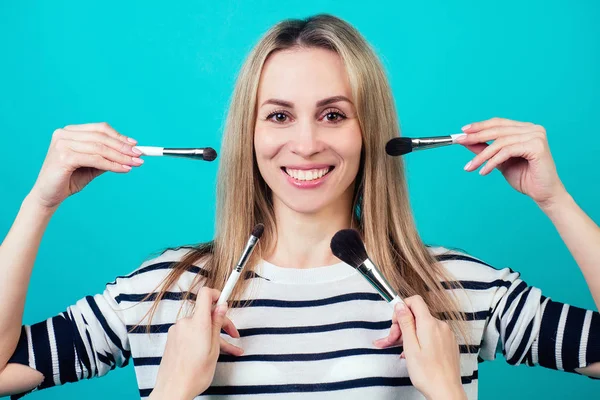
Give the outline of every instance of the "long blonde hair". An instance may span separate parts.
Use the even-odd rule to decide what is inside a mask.
[[[337,52],[342,59],[347,70],[363,138],[363,152],[360,169],[355,182],[354,213],[354,225],[360,232],[371,257],[401,296],[422,295],[433,314],[443,314],[466,340],[465,328],[457,325],[464,317],[455,298],[442,287],[440,280],[448,278],[419,237],[410,208],[402,158],[387,156],[383,150],[387,141],[400,135],[399,125],[390,87],[383,68],[374,52],[359,32],[346,22],[333,16],[321,14],[302,20],[295,19],[282,21],[268,31],[250,53],[241,70],[235,86],[227,119],[221,150],[217,192],[216,229],[213,241],[194,247],[183,259],[176,263],[164,281],[150,312],[150,320],[165,292],[187,271],[196,263],[202,262],[208,276],[198,274],[189,290],[187,297],[201,285],[222,289],[242,250],[254,225],[261,221],[265,226],[265,232],[246,268],[250,273],[267,249],[272,249],[277,239],[277,234],[270,190],[259,173],[253,149],[258,83],[265,60],[274,52],[296,47],[323,48]],[[248,284],[248,280],[240,279],[231,297],[238,300]]]

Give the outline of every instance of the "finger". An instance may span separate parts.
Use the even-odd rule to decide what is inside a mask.
[[[486,175],[490,172],[495,168],[500,166],[505,162],[511,158],[518,157],[528,159],[534,153],[528,148],[532,146],[531,145],[531,141],[527,142],[519,142],[509,146],[505,147],[489,160],[487,164],[480,170],[480,175]]]
[[[468,171],[472,171],[478,168],[485,162],[490,159],[496,154],[503,148],[512,144],[529,140],[537,136],[535,133],[527,133],[529,134],[507,136],[500,138],[490,145],[488,146],[474,158],[471,161],[464,169]]]
[[[143,153],[130,143],[119,140],[103,132],[89,131],[78,131],[61,129],[56,132],[58,138],[61,138],[89,142],[95,142],[103,144],[120,152],[131,156],[138,157]]]
[[[406,358],[405,355],[404,350],[400,355],[400,359],[405,359]]]
[[[481,143],[483,144],[465,145],[466,148],[475,154],[478,154],[490,145],[486,144],[488,143]]]
[[[499,127],[494,127],[482,130],[475,133],[469,133],[468,135],[460,137],[459,143],[465,145],[469,145],[488,142],[505,136],[522,134],[534,132],[535,128],[528,126],[503,126]]]
[[[535,124],[528,122],[523,122],[502,118],[495,117],[490,119],[482,121],[472,123],[467,125],[462,128],[463,132],[476,132],[496,126],[530,126]]]
[[[408,306],[402,303],[398,303],[395,307],[395,313],[397,314],[399,326],[402,332],[404,351],[407,352],[420,351],[420,345],[417,336],[415,318]]]
[[[430,320],[434,319],[430,312],[429,308],[422,297],[418,295],[416,295],[405,299],[404,301],[408,307],[411,311],[417,321],[423,321]]]
[[[144,162],[140,158],[128,156],[110,147],[98,142],[89,142],[65,139],[63,139],[68,141],[67,144],[70,149],[79,153],[94,155],[99,155],[108,160],[122,165],[139,166]]]
[[[100,123],[93,123],[73,125],[68,125],[64,127],[65,130],[80,131],[98,131],[103,132],[123,142],[128,143],[136,144],[137,142],[135,139],[127,137],[119,133],[106,122],[102,122]]]
[[[374,346],[380,348],[385,348],[390,347],[396,345],[402,344],[401,338],[402,334],[398,323],[393,323],[390,329],[388,336],[377,340],[373,342]]]
[[[212,338],[213,348],[217,347],[219,342],[221,338],[220,333],[225,319],[225,315],[227,311],[227,304],[221,304],[216,307],[212,314]]]
[[[131,170],[131,166],[118,163],[104,158],[97,154],[89,154],[79,153],[71,149],[63,152],[60,156],[63,164],[68,168],[73,171],[79,168],[86,167],[104,171],[109,171],[119,173],[125,173]]]
[[[207,331],[205,331],[206,334],[210,334],[210,328],[212,324],[212,315],[213,311],[212,308],[215,289],[213,289],[206,287],[201,287],[197,295],[194,310],[192,317],[196,325],[204,327]]]
[[[220,351],[223,353],[232,355],[236,356],[240,356],[244,353],[243,349],[228,342],[222,338],[220,338],[219,345],[220,347]]]
[[[234,338],[238,338],[241,336],[240,335],[237,329],[231,320],[227,317],[225,317],[223,325],[223,330],[229,335]]]

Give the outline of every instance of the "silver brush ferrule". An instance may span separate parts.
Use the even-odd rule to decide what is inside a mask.
[[[163,155],[166,156],[166,155],[171,156],[191,159],[195,159],[204,160],[203,156],[204,148],[163,148]]]
[[[398,296],[387,280],[383,276],[376,267],[371,260],[367,258],[357,269],[369,282],[380,294],[388,303],[393,299]]]
[[[411,139],[413,151],[428,149],[446,146],[454,144],[454,142],[451,136],[443,136],[439,137],[427,137],[417,138]]]
[[[254,237],[256,236],[251,235],[243,251],[240,259],[237,264],[235,268],[236,272],[241,272],[241,271],[247,262],[249,257],[251,254],[255,246],[259,239],[260,238]]]

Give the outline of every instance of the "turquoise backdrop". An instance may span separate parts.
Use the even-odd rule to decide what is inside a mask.
[[[281,19],[325,12],[336,14],[354,24],[374,46],[390,75],[404,136],[452,134],[469,122],[498,116],[545,125],[561,179],[579,204],[596,221],[600,221],[600,196],[598,119],[600,107],[600,3],[596,1],[389,1],[385,2],[317,1],[67,1],[4,1],[0,3],[0,128],[3,150],[0,157],[0,236],[5,236],[42,163],[53,130],[67,124],[106,121],[144,145],[175,146],[212,146],[219,150],[223,120],[235,77],[246,54],[264,31]],[[28,324],[52,316],[85,295],[101,291],[105,283],[136,268],[148,256],[168,246],[209,240],[213,232],[216,164],[155,157],[128,175],[106,174],[63,205],[52,220],[43,241],[31,283],[24,320]],[[497,171],[485,178],[461,169],[472,156],[459,146],[407,155],[411,199],[420,232],[427,243],[459,247],[499,267],[509,266],[521,272],[527,283],[540,287],[547,296],[582,307],[596,308],[580,271],[548,219],[531,200],[513,191]],[[481,399],[592,398],[600,391],[599,383],[586,378],[536,367],[512,367],[502,359],[480,365]],[[139,397],[132,366],[100,378],[32,394],[31,399],[133,399]]]

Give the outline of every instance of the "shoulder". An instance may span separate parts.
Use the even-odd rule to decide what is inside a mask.
[[[428,251],[439,263],[447,274],[454,279],[459,281],[478,282],[488,282],[486,283],[498,282],[501,287],[504,281],[513,281],[519,277],[519,273],[507,267],[501,268],[492,265],[485,261],[466,252],[445,247],[435,246],[437,247],[428,247]]]
[[[116,277],[114,281],[107,284],[107,289],[112,292],[125,293],[147,293],[158,290],[177,264],[188,257],[198,253],[198,249],[194,247],[180,247],[173,249],[168,249],[157,255],[149,257],[134,270],[126,275]],[[179,286],[178,290],[185,291],[191,284],[193,280],[198,274],[206,276],[206,271],[203,267],[204,261],[200,260],[195,262],[183,271],[173,286]]]

